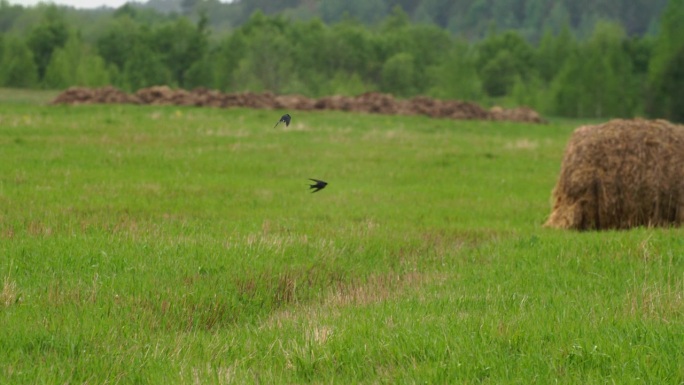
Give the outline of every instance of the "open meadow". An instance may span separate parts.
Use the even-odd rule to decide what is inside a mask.
[[[0,99],[0,384],[162,384],[297,383],[680,384],[684,382],[684,232],[680,229],[641,229],[582,233],[543,228],[566,142],[579,121],[554,121],[546,125],[437,119],[422,117],[291,111],[291,126],[273,126],[284,111],[124,105],[49,106],[27,97],[16,103]],[[326,180],[329,187],[312,195],[308,189],[308,177]]]

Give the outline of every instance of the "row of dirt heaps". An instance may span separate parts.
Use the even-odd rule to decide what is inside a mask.
[[[172,89],[166,86],[157,86],[141,89],[132,95],[110,86],[98,88],[71,87],[57,96],[52,104],[83,104],[104,103],[201,106],[224,108],[239,107],[266,109],[305,110],[337,110],[368,113],[414,115],[424,115],[440,118],[483,120],[500,120],[539,123],[545,122],[536,111],[526,107],[507,109],[496,107],[487,110],[474,103],[452,100],[440,100],[421,96],[406,100],[395,99],[392,95],[373,92],[365,93],[354,97],[344,96],[330,96],[314,99],[299,95],[276,95],[270,92],[258,93],[224,93],[199,87],[191,91],[180,89]]]
[[[557,228],[583,230],[624,229],[641,226],[679,226],[684,220],[684,126],[661,120],[621,120],[617,119],[603,124],[581,126],[575,130],[566,147],[557,184],[552,194],[553,210],[545,226]]]

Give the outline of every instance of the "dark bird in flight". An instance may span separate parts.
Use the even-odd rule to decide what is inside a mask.
[[[285,126],[289,126],[291,120],[291,116],[288,114],[284,114],[276,124],[274,127],[275,129],[279,123],[283,122],[287,125]]]
[[[313,189],[312,193],[316,192],[326,187],[328,183],[324,181],[310,178],[310,180],[316,182],[315,184],[311,184],[309,189]]]

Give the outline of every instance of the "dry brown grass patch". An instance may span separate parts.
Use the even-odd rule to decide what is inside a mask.
[[[627,293],[625,304],[625,312],[632,317],[637,317],[643,319],[652,319],[668,323],[673,322],[680,322],[684,313],[684,287],[681,280],[674,285],[666,286],[643,284],[642,286],[634,288]]]
[[[329,289],[320,303],[308,304],[303,304],[294,308],[288,307],[274,313],[264,323],[264,327],[283,327],[283,323],[304,319],[316,326],[321,317],[329,317],[339,313],[339,309],[354,306],[366,306],[397,298],[411,290],[426,284],[444,280],[444,276],[415,272],[403,274],[389,273],[372,275],[365,279],[358,279],[347,281],[340,281]],[[325,330],[323,326],[310,330],[310,339],[320,343],[326,341],[331,334],[333,330]]]
[[[18,302],[20,297],[19,290],[16,281],[15,281],[9,277],[5,277],[2,290],[0,293],[0,302],[3,306],[8,307]]]
[[[334,288],[332,288],[326,297],[325,304],[331,306],[354,306],[371,304],[387,300],[394,296],[403,289],[407,287],[416,287],[421,285],[426,279],[424,274],[416,273],[401,274],[383,274],[373,275],[367,278],[366,282],[359,282],[341,283]]]

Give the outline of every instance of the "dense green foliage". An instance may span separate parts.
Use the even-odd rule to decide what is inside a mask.
[[[592,19],[591,28],[577,29],[588,22],[575,14],[581,9],[558,1],[557,6],[569,7],[564,22],[550,25],[524,24],[542,34],[532,37],[517,25],[507,25],[505,30],[493,26],[478,40],[463,40],[467,34],[452,31],[438,22],[414,23],[432,13],[447,14],[459,3],[427,1],[412,6],[407,2],[393,2],[395,8],[369,20],[354,16],[357,11],[376,16],[374,9],[388,7],[383,0],[339,3],[325,0],[319,6],[323,18],[297,18],[285,10],[304,6],[297,0],[268,5],[247,0],[226,6],[249,10],[251,16],[229,33],[218,33],[212,23],[215,14],[202,7],[205,2],[184,2],[185,15],[165,15],[152,10],[126,5],[98,20],[98,29],[86,34],[87,26],[71,23],[72,11],[52,6],[43,6],[36,22],[28,26],[24,34],[8,32],[0,40],[3,64],[0,85],[57,89],[73,85],[92,86],[111,84],[129,91],[161,83],[184,88],[204,87],[226,91],[271,91],[277,93],[299,93],[316,97],[333,94],[356,94],[366,91],[382,91],[401,97],[420,95],[473,100],[484,104],[529,105],[546,115],[596,118],[646,115],[683,121],[681,105],[684,9],[684,0],[671,0],[663,17],[653,22],[660,26],[658,34],[633,35],[619,21]],[[482,13],[482,20],[498,20],[490,14],[521,15],[496,2],[486,7],[478,0],[463,9]],[[14,7],[0,1],[0,20],[20,20]],[[641,9],[642,1],[619,9],[629,14],[639,12],[642,18],[649,18]],[[546,9],[530,1],[509,2],[523,9]],[[351,16],[338,20],[325,17],[326,11],[341,15],[343,9]],[[269,17],[264,12],[284,12]],[[601,14],[593,5],[586,7]]]
[[[0,179],[0,384],[117,383],[121,384],[258,383],[438,383],[681,384],[684,380],[684,238],[681,229],[638,229],[618,232],[582,233],[545,229],[540,226],[550,211],[549,196],[556,179],[565,142],[578,121],[553,122],[547,125],[444,120],[415,116],[358,115],[340,112],[298,112],[289,127],[272,128],[280,111],[142,106],[50,106],[29,104],[29,95],[0,93],[0,145],[3,150]],[[307,191],[307,177],[324,178],[330,186],[314,195]]]
[[[545,29],[550,28],[558,32],[566,23],[581,37],[589,36],[596,21],[606,19],[621,23],[630,36],[652,33],[668,0],[447,0],[268,0],[234,0],[230,2],[222,2],[218,0],[149,0],[145,2],[132,2],[123,7],[125,13],[134,10],[143,13],[147,22],[156,22],[168,15],[182,15],[194,17],[205,14],[211,27],[218,32],[236,28],[247,22],[251,15],[258,10],[268,15],[283,14],[295,20],[321,19],[328,23],[335,23],[347,18],[353,18],[367,25],[373,25],[391,14],[395,7],[401,8],[413,22],[434,24],[457,35],[473,39],[481,38],[489,34],[492,29],[517,31],[526,38],[537,42]],[[14,26],[20,26],[26,18],[36,18],[31,12],[19,7],[8,6],[7,0],[2,0],[3,11],[0,15],[0,31],[7,31]],[[79,12],[71,12],[70,22],[79,25],[88,24],[112,12],[121,13],[121,9],[103,8]]]
[[[662,32],[653,49],[654,53],[649,70],[651,88],[649,93],[650,98],[647,107],[650,114],[656,116],[663,116],[673,120],[684,122],[684,65],[684,22],[684,0],[670,1],[661,23]]]

